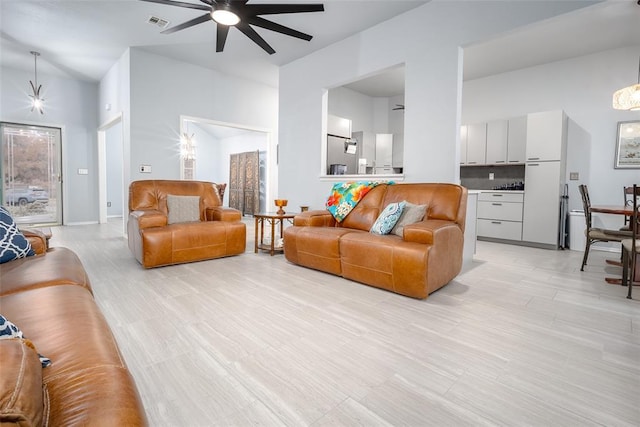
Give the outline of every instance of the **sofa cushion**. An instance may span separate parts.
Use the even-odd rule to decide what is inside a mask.
[[[397,222],[391,231],[392,233],[397,235],[403,237],[404,226],[415,223],[421,221],[424,217],[426,213],[427,205],[417,205],[409,202],[405,202],[405,206],[403,210],[402,214]]]
[[[188,222],[196,222],[200,220],[200,196],[182,196],[167,194],[168,224]]]
[[[371,233],[383,235],[389,234],[398,221],[403,212],[405,206],[405,202],[389,203],[380,214],[371,228]]]
[[[31,346],[29,340],[19,339],[8,339],[0,341],[0,363],[2,375],[0,375],[0,425],[34,426],[47,425],[43,414],[49,411],[45,406],[46,401],[43,396],[42,368],[37,355]]]
[[[7,319],[0,313],[0,340],[9,339],[13,339],[17,338],[22,339],[26,339],[23,335],[22,331],[12,322]],[[43,368],[51,365],[52,363],[50,359],[39,354],[38,355],[41,365]],[[32,344],[31,346],[35,351],[35,348]]]
[[[19,230],[15,222],[7,210],[0,206],[0,264],[17,259],[35,255],[35,252],[33,251],[29,242]]]

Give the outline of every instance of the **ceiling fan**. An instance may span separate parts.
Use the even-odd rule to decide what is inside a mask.
[[[223,52],[230,26],[235,27],[270,54],[274,54],[275,50],[250,26],[252,25],[308,41],[312,40],[312,36],[263,18],[258,15],[265,15],[324,11],[324,4],[248,4],[248,0],[199,0],[203,4],[169,0],[141,0],[144,1],[206,11],[203,15],[162,31],[161,34],[169,34],[181,30],[212,20],[217,24],[216,45],[216,52]]]

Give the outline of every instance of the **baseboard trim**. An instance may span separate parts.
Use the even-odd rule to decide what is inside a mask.
[[[98,221],[86,221],[84,222],[68,222],[65,224],[64,225],[72,226],[85,225],[91,225],[98,224]]]

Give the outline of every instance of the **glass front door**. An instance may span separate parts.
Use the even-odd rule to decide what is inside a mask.
[[[0,123],[0,128],[2,136],[2,144],[0,149],[2,185],[0,189],[0,200],[3,206],[9,210],[17,223],[34,225],[47,224],[53,225],[61,224],[61,208],[62,204],[61,181],[61,130],[57,128],[7,123]]]

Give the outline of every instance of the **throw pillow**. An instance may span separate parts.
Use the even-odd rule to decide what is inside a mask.
[[[184,196],[170,195],[167,195],[168,221],[168,224],[187,222],[195,222],[200,221],[200,196]]]
[[[14,324],[0,314],[0,339],[10,339],[15,338],[26,339],[23,335],[22,331]],[[43,368],[51,365],[52,363],[50,359],[39,354],[40,361]],[[33,344],[29,346],[33,348]]]
[[[416,205],[406,201],[405,207],[401,216],[391,232],[403,238],[403,230],[406,225],[415,223],[421,221],[424,217],[426,213],[427,205]]]
[[[0,264],[16,259],[35,255],[35,253],[32,249],[30,243],[19,230],[15,222],[8,211],[4,208],[0,206]]]
[[[404,200],[403,202],[391,203],[385,207],[385,208],[380,214],[371,228],[370,232],[376,234],[384,235],[389,234],[399,219],[402,214],[405,204]]]

